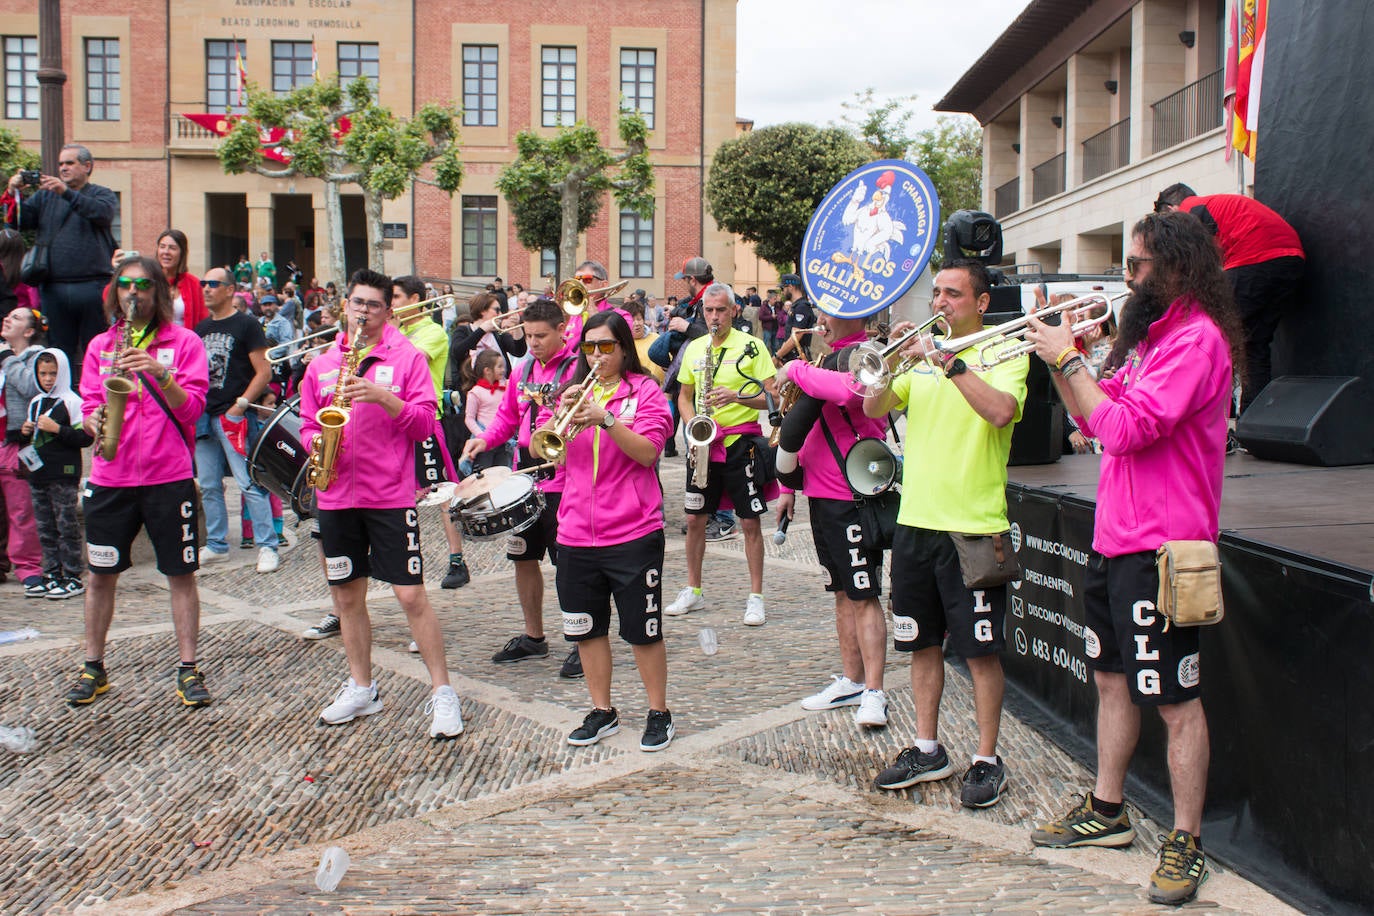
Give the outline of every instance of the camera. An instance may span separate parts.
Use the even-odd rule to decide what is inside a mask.
[[[30,187],[38,187],[42,179],[42,174],[41,170],[35,169],[25,169],[21,171],[21,183]]]

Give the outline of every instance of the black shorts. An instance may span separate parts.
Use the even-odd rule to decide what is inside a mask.
[[[82,510],[85,522],[89,570],[97,574],[118,574],[131,567],[131,546],[141,527],[145,529],[154,549],[158,571],[166,576],[181,576],[198,570],[198,552],[197,543],[198,513],[194,480],[189,479],[151,486],[111,487],[87,483],[83,491]]]
[[[950,648],[961,657],[973,658],[999,653],[1005,645],[1004,622],[1006,603],[1006,585],[973,589],[964,586],[955,548],[949,534],[898,524],[891,553],[891,591],[895,650],[910,652],[944,644],[947,633]]]
[[[514,561],[541,561],[547,551],[551,563],[558,565],[557,524],[557,517],[559,505],[562,496],[562,492],[544,492],[545,507],[533,525],[518,533],[510,536],[507,541],[507,559]]]
[[[1166,626],[1166,619],[1155,610],[1158,593],[1158,576],[1154,551],[1148,551],[1107,558],[1094,552],[1089,559],[1085,580],[1085,656],[1089,669],[1126,674],[1133,703],[1144,706],[1171,705],[1200,697],[1199,628]]]
[[[445,480],[447,476],[443,455],[438,437],[433,435],[415,445],[415,473],[416,489],[426,489]]]
[[[372,577],[394,585],[423,585],[423,566],[417,510],[413,507],[376,509],[358,508],[319,510],[320,540],[325,558],[328,585],[337,586],[361,578]]]
[[[559,546],[560,562],[556,576],[557,595],[562,608],[565,639],[574,642],[608,636],[610,621],[610,601],[613,596],[620,621],[619,635],[629,644],[646,645],[662,640],[661,623],[662,572],[665,544],[664,532],[660,529],[630,542],[606,547],[581,547]]]
[[[852,500],[817,498],[808,497],[808,502],[813,540],[819,562],[827,575],[826,590],[830,592],[842,591],[853,601],[880,597],[882,553],[867,551],[861,544],[858,508]]]
[[[756,440],[751,435],[742,435],[726,449],[725,462],[712,462],[709,466],[707,485],[703,488],[697,488],[691,483],[692,473],[689,467],[684,506],[686,513],[695,515],[714,514],[719,508],[722,494],[728,494],[733,504],[736,515],[743,519],[756,519],[768,511],[763,492],[765,480],[762,457],[755,445]]]

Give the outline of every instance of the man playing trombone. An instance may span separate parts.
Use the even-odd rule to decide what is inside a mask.
[[[876,776],[877,787],[892,790],[949,777],[955,768],[938,737],[938,714],[945,678],[942,648],[945,642],[966,660],[972,678],[979,744],[965,775],[960,801],[967,807],[986,807],[998,802],[1008,774],[997,750],[1004,681],[999,654],[1004,645],[1005,585],[967,587],[952,534],[999,536],[1009,530],[1005,493],[1012,430],[1025,401],[1028,361],[1023,354],[987,367],[978,364],[978,346],[940,348],[927,334],[913,334],[899,355],[922,358],[913,370],[897,376],[885,390],[872,391],[864,399],[865,415],[881,419],[893,408],[906,407],[907,417],[902,496],[892,551],[891,591],[895,650],[911,653],[911,680],[917,731],[915,745],[900,752],[895,763]],[[951,340],[979,333],[990,299],[988,270],[976,260],[955,260],[936,274],[931,308],[944,319]]]

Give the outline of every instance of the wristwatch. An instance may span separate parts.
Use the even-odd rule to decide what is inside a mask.
[[[967,371],[968,368],[965,362],[959,358],[955,358],[948,365],[945,371],[945,375],[948,380],[954,377]]]
[[[603,429],[607,430],[611,429],[616,423],[616,416],[608,411],[598,425]]]

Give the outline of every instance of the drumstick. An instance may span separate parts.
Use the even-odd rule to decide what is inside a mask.
[[[553,468],[557,467],[557,462],[552,461],[533,466],[517,468],[516,473],[526,474]]]

